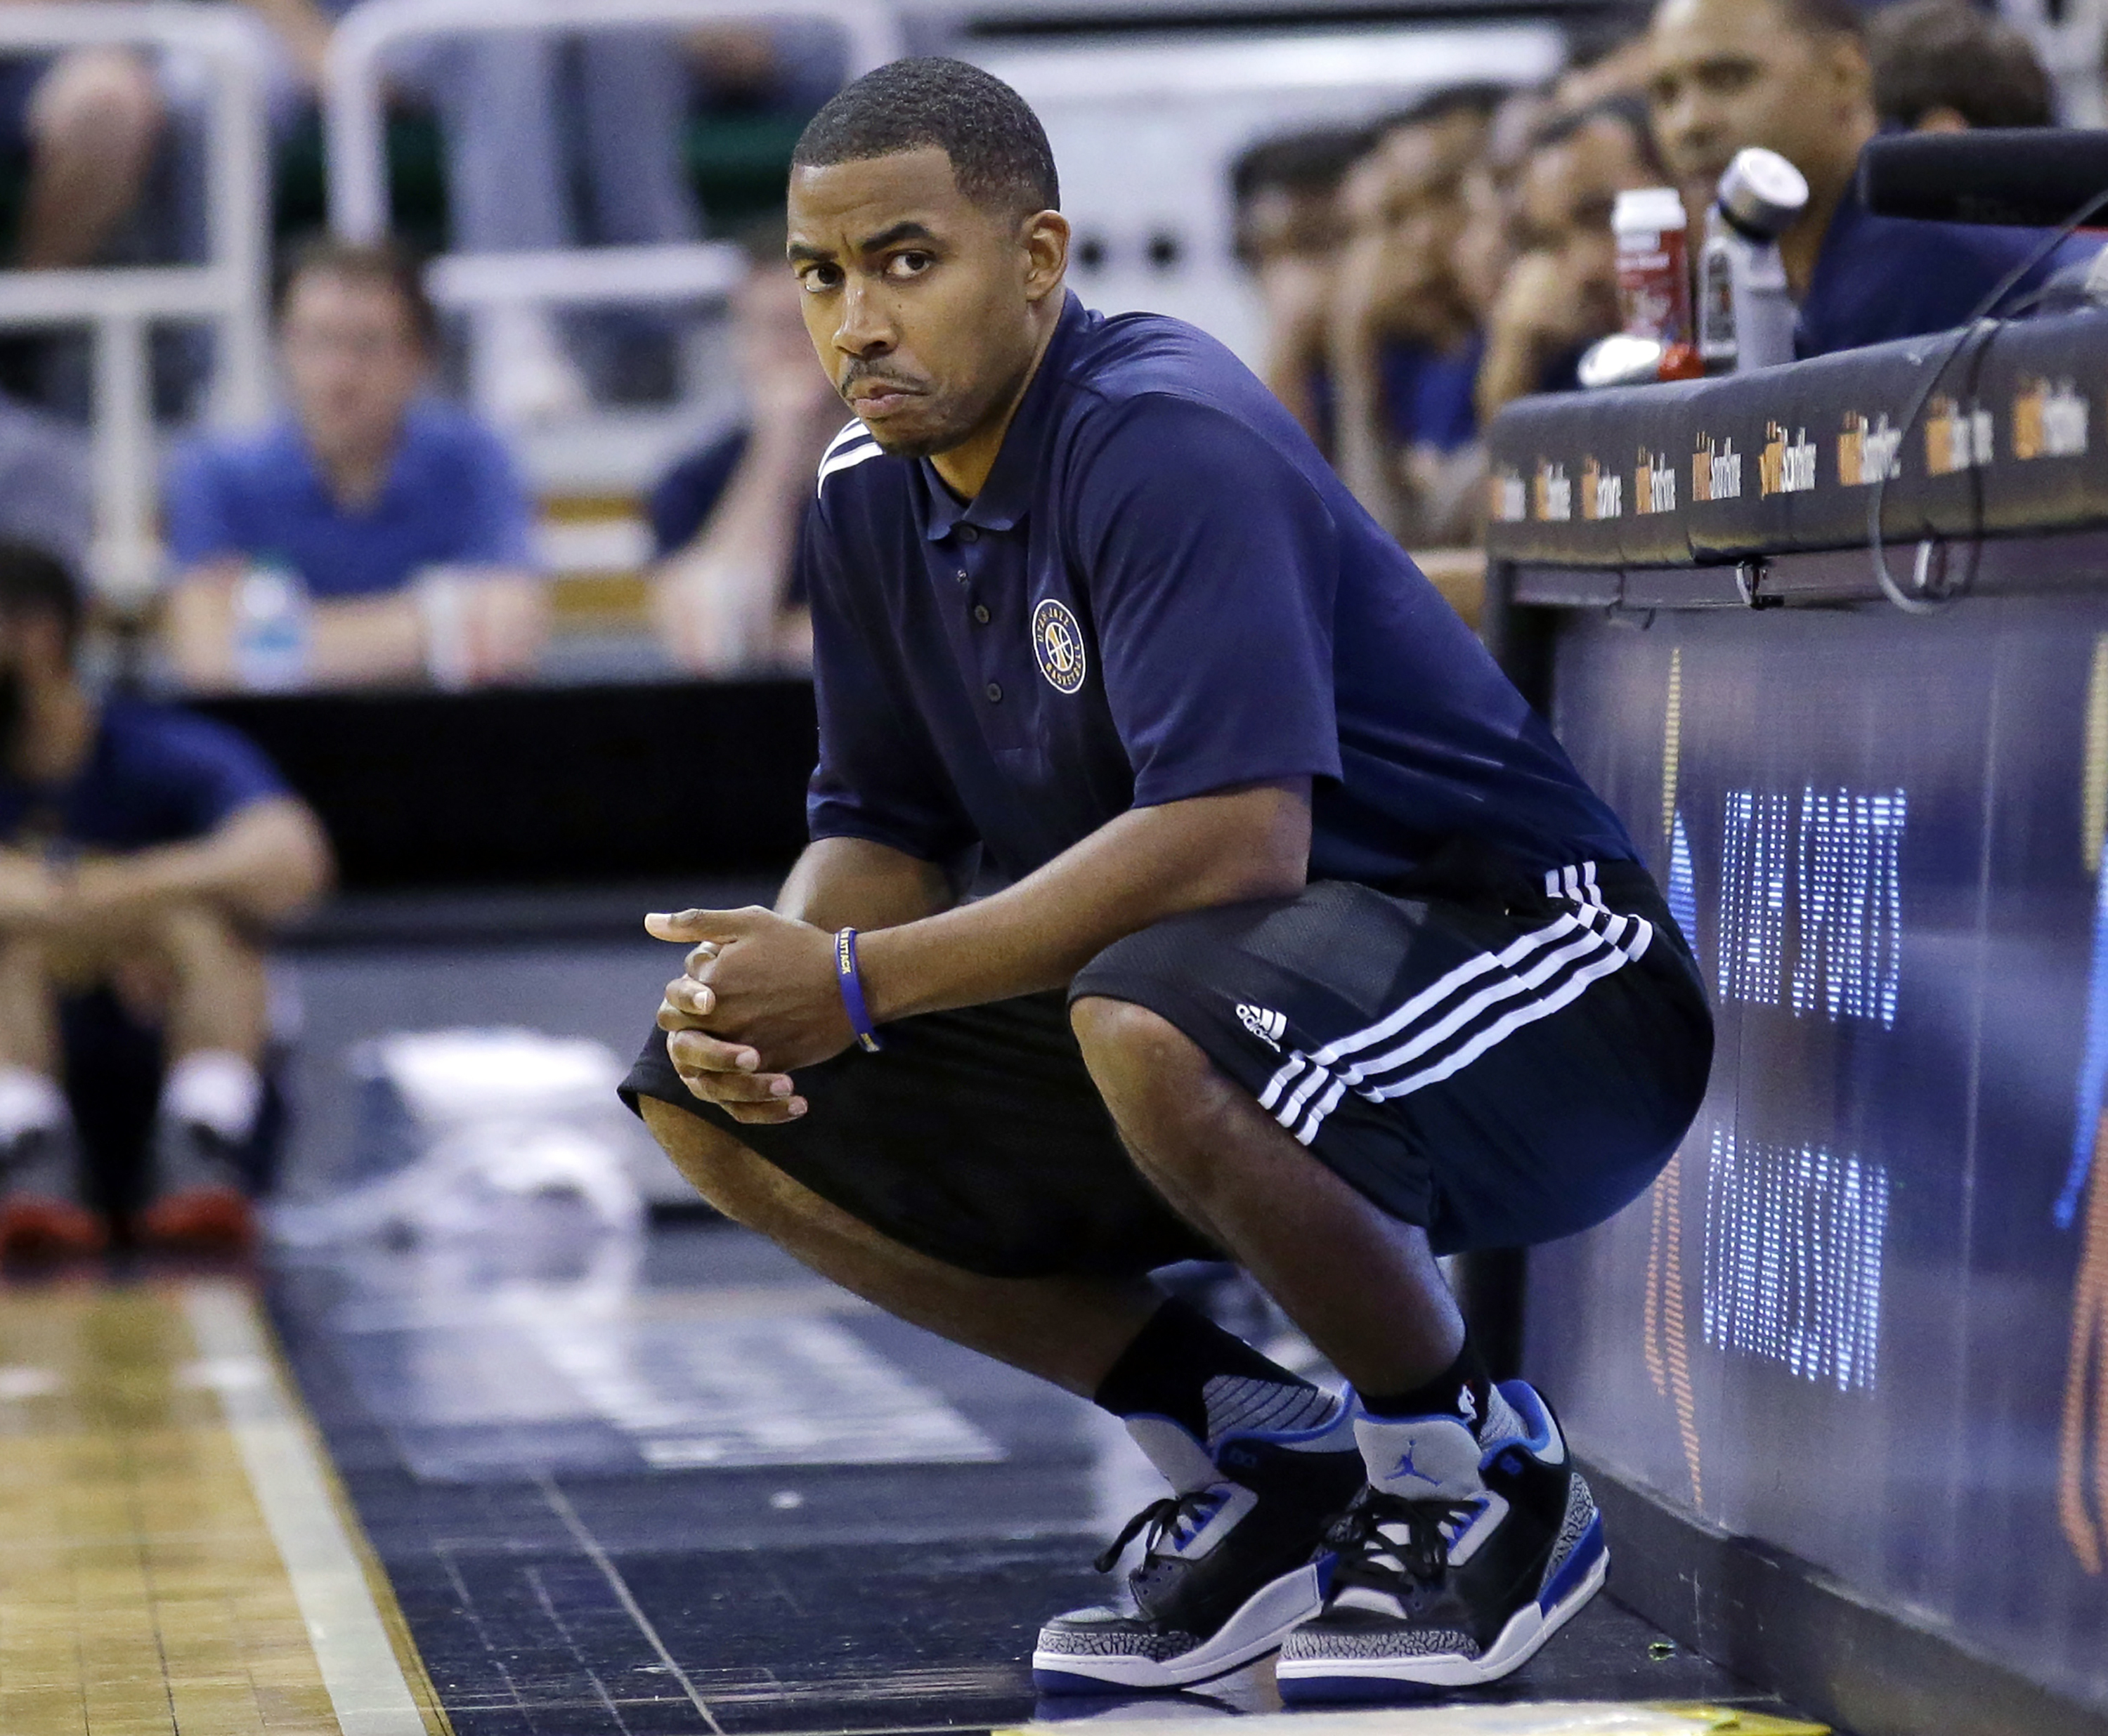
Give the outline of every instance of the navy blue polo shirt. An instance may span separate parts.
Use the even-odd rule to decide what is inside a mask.
[[[1876,215],[1859,203],[1855,186],[1841,199],[1828,227],[1798,317],[1795,352],[1802,358],[1954,328],[1966,321],[1987,295],[2044,240],[2045,232],[2035,229],[1913,220]],[[2024,274],[1998,311],[2009,312],[2065,266],[2092,258],[2100,241],[2074,236]]]
[[[119,853],[202,839],[239,811],[259,800],[285,795],[287,789],[272,762],[245,737],[223,724],[173,708],[120,699],[103,707],[91,752],[76,775],[62,784],[42,785],[0,775],[0,841],[14,848],[65,846],[97,853]]]
[[[829,448],[799,555],[813,606],[821,755],[808,795],[811,835],[864,837],[923,859],[948,861],[978,843],[1001,874],[1026,874],[1124,812],[1263,780],[1315,779],[1311,876],[1385,884],[1457,836],[1491,842],[1533,867],[1634,855],[1627,835],[1462,620],[1339,482],[1295,421],[1230,351],[1189,325],[1151,314],[1101,317],[1071,298],[983,490],[970,504],[955,499],[927,461],[885,456],[855,423]]]

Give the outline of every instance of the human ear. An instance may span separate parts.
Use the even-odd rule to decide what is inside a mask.
[[[1043,210],[1023,220],[1020,239],[1025,261],[1025,288],[1028,299],[1037,303],[1058,288],[1065,273],[1071,232],[1068,220],[1058,211]]]

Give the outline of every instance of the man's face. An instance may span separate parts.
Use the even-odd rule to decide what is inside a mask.
[[[1658,178],[1650,169],[1629,126],[1605,115],[1557,142],[1536,151],[1524,168],[1520,189],[1523,239],[1528,247],[1554,254],[1575,303],[1579,325],[1586,331],[1604,334],[1616,330],[1619,322],[1615,243],[1610,223],[1619,192],[1652,184]]]
[[[948,155],[934,146],[865,160],[795,169],[790,186],[788,255],[800,288],[805,328],[830,379],[884,451],[908,456],[935,456],[957,447],[1005,415],[1038,353],[1034,309],[1059,287],[1065,257],[1067,225],[1052,212],[1021,218],[978,205],[959,192]]]
[[[1864,53],[1849,38],[1808,32],[1772,0],[1663,0],[1651,26],[1649,92],[1658,145],[1690,208],[1701,210],[1713,198],[1718,178],[1739,150],[1758,146],[1780,152],[1819,187],[1841,183],[1863,142],[1866,82]]]
[[[1483,137],[1484,127],[1473,115],[1456,115],[1433,123],[1395,129],[1352,170],[1342,190],[1341,203],[1352,236],[1350,246],[1386,286],[1388,296],[1401,315],[1409,315],[1414,303],[1458,304],[1462,297],[1453,272],[1455,247],[1467,219],[1464,178]]]
[[[429,361],[399,294],[384,283],[311,272],[295,282],[287,294],[282,324],[282,353],[295,412],[312,444],[322,453],[368,453],[386,450],[396,439],[403,413],[425,383]]]

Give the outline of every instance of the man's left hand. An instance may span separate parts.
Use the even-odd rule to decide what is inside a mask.
[[[691,945],[682,976],[668,984],[658,1021],[664,1030],[698,1030],[754,1048],[767,1071],[780,1074],[833,1057],[855,1041],[836,981],[833,936],[827,931],[756,906],[732,911],[692,911],[646,916],[646,931],[660,940]]]

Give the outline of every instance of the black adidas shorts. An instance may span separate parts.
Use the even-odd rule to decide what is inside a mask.
[[[1299,895],[1176,916],[1113,945],[1077,975],[1067,998],[1101,995],[1147,1006],[1180,1028],[1326,1166],[1397,1218],[1427,1227],[1437,1253],[1531,1245],[1579,1231],[1613,1214],[1649,1184],[1675,1149],[1703,1096],[1713,1046],[1709,1013],[1691,953],[1645,870],[1630,863],[1582,864],[1547,876],[1525,876],[1467,851],[1392,895],[1349,883],[1318,882]],[[782,1126],[745,1127],[687,1093],[655,1030],[622,1088],[627,1102],[649,1096],[705,1117],[819,1194],[901,1243],[951,1264],[989,1275],[1124,1275],[1218,1253],[1174,1215],[1131,1164],[1083,1064],[1060,996],[1048,994],[893,1023],[877,1055],[854,1049],[798,1075],[809,1113]]]

